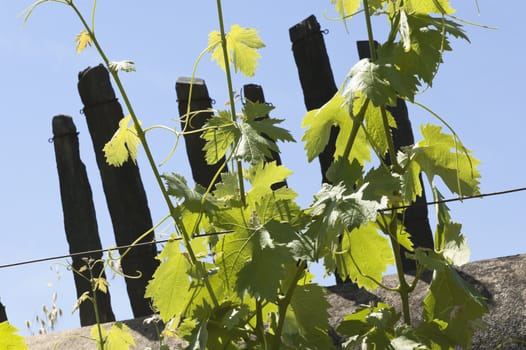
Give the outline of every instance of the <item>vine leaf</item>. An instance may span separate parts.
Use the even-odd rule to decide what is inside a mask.
[[[424,300],[423,304],[424,308],[423,313],[424,321],[431,322],[436,319],[441,320],[448,325],[442,329],[442,334],[453,340],[456,344],[460,345],[464,348],[470,348],[472,336],[477,325],[476,321],[481,319],[484,314],[488,312],[484,299],[476,289],[468,283],[452,268],[445,264],[442,269],[437,270],[436,274],[430,287],[429,293]]]
[[[359,9],[361,1],[359,0],[331,0],[331,3],[336,6],[335,7],[341,18],[344,19],[354,14]]]
[[[129,328],[124,324],[120,322],[116,322],[112,324],[109,332],[104,326],[101,326],[101,330],[102,336],[104,340],[104,349],[113,350],[128,350],[132,347],[136,346],[135,342]],[[90,336],[98,342],[99,337],[98,328],[96,324],[90,329]],[[102,348],[100,344],[99,347]]]
[[[92,38],[88,31],[84,30],[82,30],[75,38],[76,46],[76,50],[77,54],[79,54],[85,50],[87,46],[91,46],[92,44]]]
[[[455,136],[443,133],[441,127],[427,124],[420,127],[424,139],[415,144],[412,148],[405,148],[410,157],[426,175],[430,183],[433,183],[434,177],[439,176],[452,193],[456,193],[461,196],[471,196],[479,193],[479,182],[480,174],[476,167],[480,162],[472,156],[470,151],[465,148]]]
[[[207,142],[204,147],[205,155],[205,159],[208,164],[214,164],[221,160],[229,149],[240,137],[240,132],[236,125],[233,121],[230,112],[226,111],[218,111],[218,115],[209,119],[205,127],[206,128],[201,137]]]
[[[136,67],[134,62],[129,60],[125,60],[123,61],[113,61],[109,63],[109,67],[112,71],[116,72],[120,71],[127,72],[132,72],[136,71]]]
[[[23,337],[17,334],[18,329],[13,326],[6,321],[0,323],[0,349],[17,349],[24,350],[28,349],[27,345],[26,345]]]
[[[191,265],[186,254],[182,253],[180,249],[180,243],[175,241],[169,241],[157,258],[161,263],[155,272],[151,281],[148,283],[145,294],[145,298],[151,298],[156,309],[159,310],[161,319],[166,322],[175,317],[180,317],[186,305],[190,286],[190,280],[188,275]]]
[[[265,47],[256,30],[251,28],[245,28],[235,24],[230,27],[230,32],[226,34],[227,49],[230,62],[229,63],[233,65],[236,72],[240,71],[248,77],[254,76],[257,65],[257,60],[261,57],[257,49]],[[212,60],[215,60],[222,69],[225,70],[223,47],[221,44],[221,33],[218,31],[214,31],[209,34],[208,47],[208,52],[212,52]]]
[[[350,118],[345,99],[338,91],[329,101],[320,108],[308,112],[304,117],[302,123],[303,128],[308,127],[302,138],[305,143],[304,147],[307,152],[308,161],[310,162],[324,150],[329,140],[332,127],[339,127],[338,137],[336,141],[336,148],[335,157],[343,155],[343,151],[347,142],[354,121]],[[361,165],[370,160],[370,152],[364,132],[360,129],[348,159],[356,159]]]
[[[381,281],[383,273],[386,271],[388,265],[394,264],[394,259],[391,248],[390,243],[387,238],[379,233],[377,227],[373,222],[354,229],[350,232],[346,231],[343,237],[341,245],[341,252],[335,256],[338,272],[344,280],[349,277],[351,281],[356,282],[358,286],[363,287],[369,290],[375,290],[379,285],[364,275],[372,277],[377,281]]]
[[[134,123],[132,126],[127,126],[131,120],[131,115],[128,115],[119,121],[119,127],[109,142],[107,142],[103,149],[107,164],[117,167],[122,166],[130,157],[135,163],[137,156],[137,151],[140,141],[135,131]]]
[[[407,0],[405,3],[406,10],[411,13],[412,12],[419,14],[428,15],[432,13],[440,14],[444,14],[451,15],[456,11],[451,7],[449,0],[435,0],[431,1],[411,0]]]
[[[328,321],[328,309],[330,306],[325,297],[326,293],[324,288],[315,284],[308,283],[306,284],[299,283],[296,287],[290,303],[290,312],[293,316],[297,330],[303,341],[299,340],[295,342],[298,348],[324,349],[334,349],[334,345],[327,331],[330,327]]]
[[[168,194],[179,199],[184,199],[184,207],[194,213],[199,213],[203,211],[210,214],[217,206],[213,197],[204,195],[206,191],[203,187],[197,184],[195,191],[188,186],[186,179],[181,175],[172,173],[170,174],[163,174],[162,177],[166,182]]]
[[[264,163],[262,162],[250,168],[245,176],[250,182],[252,186],[247,195],[247,201],[254,204],[259,203],[265,196],[273,194],[272,184],[283,182],[286,178],[292,174],[292,171],[281,165],[277,165],[275,161],[268,163]]]
[[[466,237],[461,232],[462,225],[458,223],[449,223],[436,226],[439,231],[434,237],[441,237],[442,239],[439,243],[437,248],[442,250],[445,258],[446,258],[453,264],[457,266],[461,266],[468,262],[470,257],[470,249],[467,243]]]
[[[318,242],[317,253],[325,255],[326,251],[332,251],[332,246],[336,244],[338,237],[343,234],[344,230],[350,231],[376,219],[378,209],[383,205],[380,202],[364,200],[363,195],[364,186],[352,194],[342,183],[335,185],[323,184],[322,189],[314,196],[315,200],[308,211],[311,216],[313,221],[305,234]]]

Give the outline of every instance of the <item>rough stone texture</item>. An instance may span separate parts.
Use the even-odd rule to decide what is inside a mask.
[[[526,254],[474,262],[466,265],[461,270],[462,275],[472,283],[488,298],[490,306],[490,313],[484,319],[488,326],[485,330],[476,334],[474,338],[473,349],[479,350],[494,349],[526,349]],[[374,301],[384,301],[399,308],[400,303],[396,294],[378,289],[374,294],[345,285],[341,285],[328,288],[330,292],[328,299],[332,306],[330,310],[331,320],[331,325],[336,325],[346,315],[352,312],[361,305]],[[28,337],[26,340],[30,350],[54,349],[55,344],[57,350],[66,349],[96,349],[95,345],[84,337],[89,336],[89,327],[58,332],[49,335]],[[142,350],[149,347],[153,350],[159,348],[159,344],[156,340],[156,332],[154,326],[143,325],[143,318],[124,322],[131,328],[137,345],[136,349]],[[417,323],[420,318],[421,304],[427,290],[426,282],[420,282],[411,298],[412,316]],[[392,275],[384,277],[384,284],[396,286],[397,277]],[[171,342],[170,349],[181,349],[181,343]]]

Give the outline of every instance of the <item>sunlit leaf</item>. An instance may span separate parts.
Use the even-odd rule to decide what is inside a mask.
[[[128,127],[128,125],[131,120],[131,115],[128,115],[119,121],[119,127],[109,142],[107,142],[103,149],[107,163],[112,166],[119,167],[130,158],[135,162],[137,157],[137,149],[140,141],[136,133],[134,125]]]
[[[240,71],[247,76],[254,76],[257,64],[257,60],[261,57],[257,49],[265,47],[265,45],[261,40],[256,30],[249,28],[245,28],[235,24],[230,27],[230,32],[226,34],[227,49],[229,58],[229,64],[233,65],[236,72]],[[214,31],[209,34],[208,51],[212,53],[212,60],[216,61],[224,71],[225,68],[223,48],[221,44],[221,35],[219,31]]]
[[[24,350],[29,348],[26,345],[23,337],[17,334],[18,330],[6,321],[0,323],[0,350],[11,350],[9,349],[18,350]]]
[[[86,30],[82,30],[75,38],[76,46],[76,51],[79,55],[82,51],[84,51],[87,46],[91,46],[92,44],[92,38],[90,34]]]
[[[180,242],[174,241],[168,243],[158,257],[161,263],[155,272],[152,280],[148,283],[144,297],[151,298],[154,306],[160,313],[161,319],[165,322],[174,317],[178,317],[182,313],[187,302],[187,297],[189,293],[190,281],[188,274],[191,265],[186,255],[180,251]]]

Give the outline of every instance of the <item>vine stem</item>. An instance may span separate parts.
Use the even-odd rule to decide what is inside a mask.
[[[346,147],[343,154],[343,159],[347,159],[349,156],[353,145],[360,127],[362,125],[368,105],[370,101],[368,98],[367,98],[361,108],[357,116],[354,118],[352,127],[349,138],[347,142]]]
[[[221,40],[225,70],[227,82],[229,98],[232,119],[235,123],[236,119],[235,99],[234,98],[232,78],[229,61],[228,51],[225,28],[224,24],[224,20],[221,0],[217,0],[217,8],[219,24],[220,28]],[[243,173],[241,161],[237,160],[237,172],[240,191],[241,200],[244,206],[246,204],[245,192],[244,188]]]
[[[179,217],[166,189],[163,183],[161,175],[157,167],[143,129],[140,125],[139,121],[131,103],[119,77],[118,72],[110,68],[110,62],[99,43],[92,30],[72,0],[69,4],[73,9],[81,21],[86,30],[89,34],[99,54],[108,68],[115,82],[134,123],[138,138],[143,146],[144,151],[164,200],[175,223],[179,229],[182,235],[185,247],[188,253],[192,263],[198,270],[203,277],[204,283],[215,307],[219,306],[218,300],[210,283],[206,277],[207,273],[203,265],[200,264],[190,243],[191,238],[184,225]]]
[[[374,43],[374,37],[372,29],[371,17],[368,0],[363,0],[364,12],[365,16],[368,35],[369,46],[371,57],[371,61],[375,62],[376,58],[376,51]]]
[[[295,289],[299,280],[300,280],[304,273],[307,266],[306,261],[300,261],[297,268],[296,273],[291,283],[291,284],[284,297],[278,300],[279,318],[277,327],[275,331],[274,337],[274,341],[272,349],[277,350],[281,349],[281,336],[285,322],[286,318],[286,312],[294,294]]]

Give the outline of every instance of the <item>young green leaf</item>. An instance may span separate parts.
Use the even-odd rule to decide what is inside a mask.
[[[188,274],[191,265],[186,254],[182,253],[180,249],[180,243],[176,241],[170,241],[157,258],[162,262],[155,272],[152,280],[148,283],[144,297],[151,298],[154,306],[160,313],[161,319],[166,322],[175,317],[180,317],[188,301],[187,298],[189,294],[190,282]]]
[[[107,142],[103,149],[107,163],[112,166],[119,167],[130,158],[135,162],[137,157],[137,149],[140,141],[136,133],[134,125],[128,127],[128,125],[131,120],[131,115],[128,115],[119,121],[119,127],[109,142]]]
[[[172,173],[170,174],[163,174],[162,177],[165,180],[168,194],[179,199],[184,199],[184,207],[194,213],[199,213],[203,212],[210,213],[216,209],[217,204],[212,195],[204,197],[206,190],[201,186],[197,184],[194,190],[188,186],[186,179],[181,175]]]
[[[20,350],[24,350],[28,349],[27,345],[26,345],[23,337],[17,334],[18,329],[14,327],[6,321],[0,323],[0,349],[5,350],[13,349]]]
[[[411,0],[406,0],[405,5],[407,12],[428,15],[432,13],[448,15],[454,14],[455,10],[451,6],[449,0],[435,0],[431,1]]]
[[[470,151],[465,148],[455,136],[443,133],[441,127],[427,124],[421,127],[423,139],[416,144],[408,151],[411,155],[413,161],[417,163],[419,168],[426,174],[430,183],[433,183],[435,176],[439,176],[451,192],[464,196],[474,195],[479,193],[479,182],[480,174],[476,167],[480,162],[472,156]]]
[[[86,30],[82,30],[75,38],[76,46],[76,50],[77,54],[79,54],[83,51],[84,51],[87,46],[91,46],[92,44],[92,38],[90,34]]]
[[[379,285],[370,278],[371,277],[377,281],[381,281],[383,273],[387,270],[388,265],[394,264],[394,259],[390,243],[387,238],[379,233],[376,224],[369,224],[356,228],[350,232],[345,231],[341,245],[341,251],[336,254],[335,258],[339,274],[344,280],[348,277],[351,281],[356,282],[358,286],[363,287],[369,290],[375,290]]]
[[[103,347],[99,344],[99,348],[103,348],[108,350],[128,350],[132,347],[136,346],[135,342],[128,326],[120,322],[116,322],[112,324],[109,333],[104,326],[101,326],[102,336],[104,340],[104,345]],[[99,340],[98,326],[96,324],[91,328],[90,333],[91,337],[98,342]]]
[[[253,166],[247,171],[245,177],[251,182],[251,188],[247,194],[247,201],[255,206],[264,196],[273,194],[272,185],[283,181],[292,174],[292,171],[281,165],[277,165],[276,162],[264,163],[262,162]]]
[[[424,300],[423,304],[424,308],[423,313],[424,320],[427,322],[437,319],[447,322],[447,327],[441,331],[446,336],[463,348],[471,348],[472,336],[475,330],[476,324],[488,310],[482,297],[478,291],[468,283],[452,268],[449,266],[437,272],[430,287],[429,293]]]
[[[127,72],[132,72],[136,71],[136,67],[134,62],[129,60],[125,60],[123,61],[114,61],[109,63],[109,67],[112,71],[116,72],[120,71]]]
[[[331,0],[331,3],[334,4],[337,11],[342,19],[345,19],[356,13],[360,6],[360,0]]]
[[[261,57],[257,49],[265,47],[258,34],[255,29],[241,27],[236,24],[231,26],[230,32],[226,34],[227,51],[229,58],[229,64],[233,65],[236,72],[240,71],[248,77],[254,76],[257,65],[257,60]],[[225,66],[223,48],[221,44],[221,35],[219,31],[214,31],[209,34],[208,48],[208,52],[212,52],[212,60],[215,60],[222,69],[225,70]]]
[[[305,143],[305,147],[309,163],[322,152],[323,152],[328,143],[332,127],[337,126],[339,130],[336,146],[335,158],[343,155],[352,127],[353,121],[350,117],[346,102],[343,96],[338,91],[331,99],[319,109],[309,111],[304,117],[302,123],[303,128],[308,127],[302,138]],[[349,157],[351,161],[356,159],[361,165],[370,160],[370,152],[365,135],[360,128]]]
[[[235,122],[233,122],[231,115],[228,111],[218,111],[218,115],[211,118],[209,120],[205,126],[206,128],[201,137],[207,142],[204,147],[205,155],[205,159],[208,164],[214,164],[221,160],[229,149],[238,142],[241,134]]]

